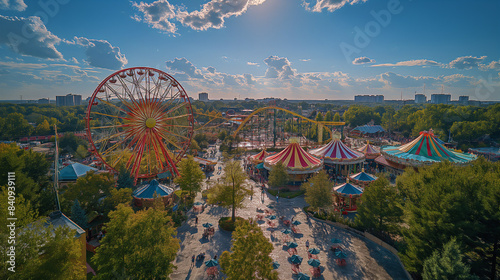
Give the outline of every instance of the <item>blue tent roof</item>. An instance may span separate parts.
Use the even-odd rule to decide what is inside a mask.
[[[381,132],[385,132],[385,130],[379,125],[362,125],[364,126],[359,126],[353,129],[353,131],[360,131],[360,132],[365,134],[366,133],[371,134]]]
[[[340,194],[347,195],[359,195],[363,193],[363,190],[359,187],[356,186],[349,183],[345,183],[339,186],[335,187],[334,186],[334,191]]]
[[[133,196],[136,198],[149,199],[153,199],[154,197],[154,193],[155,193],[161,197],[171,195],[169,194],[173,193],[173,189],[164,185],[159,184],[157,180],[151,180],[150,183],[138,188],[134,193]]]
[[[59,180],[62,181],[75,181],[80,177],[84,176],[87,172],[92,171],[97,171],[97,169],[89,166],[78,163],[74,163],[72,164],[67,166],[61,170],[59,172]]]
[[[257,169],[263,169],[264,167],[264,163],[262,163],[264,162],[260,163],[257,165],[256,166]]]
[[[374,176],[364,172],[365,171],[358,173],[351,176],[350,177],[351,179],[359,181],[368,182],[374,181],[378,178]]]

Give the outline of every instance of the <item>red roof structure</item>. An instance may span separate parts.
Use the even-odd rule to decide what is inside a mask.
[[[381,154],[379,150],[370,144],[368,140],[367,144],[357,150],[365,155],[366,159],[373,159],[377,158]]]
[[[264,150],[263,150],[257,154],[253,155],[248,157],[249,161],[250,161],[254,164],[258,164],[262,162],[269,154],[269,153]]]
[[[308,153],[297,143],[292,143],[278,154],[270,156],[264,159],[264,167],[269,170],[275,165],[280,162],[284,164],[289,174],[305,174],[312,173],[318,171],[322,168],[323,164],[322,160],[319,159]]]
[[[348,147],[338,139],[335,139],[330,142],[324,146],[314,149],[309,150],[309,153],[324,159],[325,163],[344,165],[357,164],[362,162],[365,160],[365,156],[360,152],[353,150]]]

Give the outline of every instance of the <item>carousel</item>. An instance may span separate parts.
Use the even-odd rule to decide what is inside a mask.
[[[335,168],[336,174],[343,173],[341,174],[346,175],[351,172],[352,169],[356,170],[356,166],[360,165],[357,170],[361,170],[361,165],[365,160],[365,155],[360,152],[351,149],[338,139],[335,139],[330,142],[324,146],[314,149],[309,150],[309,153],[313,155],[324,159],[325,166],[329,166],[331,170]]]
[[[359,197],[361,197],[363,190],[361,187],[352,184],[348,181],[345,183],[340,185],[333,188],[334,206],[335,204],[336,208],[344,214],[347,214],[347,212],[357,212],[357,206],[356,202]]]
[[[269,154],[266,150],[262,150],[262,151],[254,155],[252,155],[248,157],[248,161],[256,165],[263,162],[266,157],[270,155]]]
[[[267,151],[263,150],[262,151],[254,155],[248,156],[248,157],[246,161],[246,169],[250,176],[252,178],[262,183],[264,174],[263,175],[265,168],[264,170],[263,162],[266,157],[270,155]]]
[[[420,136],[405,145],[394,147],[396,146],[390,146],[382,148],[381,151],[382,156],[389,162],[406,167],[412,167],[417,168],[446,160],[459,165],[465,165],[477,159],[476,155],[457,152],[447,148],[436,140],[432,130],[420,132]]]
[[[157,180],[153,179],[148,183],[144,185],[138,187],[133,193],[134,203],[137,207],[148,207],[152,206],[154,201],[155,197],[160,197],[165,204],[166,205],[170,203],[173,199],[172,194],[175,193],[173,189],[167,186],[160,184]]]
[[[323,168],[323,161],[306,152],[298,143],[291,143],[282,151],[274,155],[268,157],[264,159],[264,168],[267,170],[271,170],[274,166],[280,162],[285,166],[287,172],[290,176],[291,181],[297,182],[300,181],[304,181],[310,175],[319,171]]]
[[[380,150],[369,143],[369,141],[368,140],[367,144],[356,150],[364,154],[366,159],[369,160],[373,160],[379,156],[380,156]]]
[[[362,171],[356,174],[349,176],[350,180],[354,183],[357,184],[363,188],[367,186],[371,183],[378,179],[379,178],[371,174],[365,173],[365,171],[363,168]]]

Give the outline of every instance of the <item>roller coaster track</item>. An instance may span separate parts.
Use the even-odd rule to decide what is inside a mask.
[[[345,125],[345,122],[321,121],[323,122],[312,120],[299,114],[286,109],[274,106],[269,106],[267,107],[259,108],[246,117],[239,126],[234,133],[233,136],[236,137],[238,133],[252,117],[259,113],[263,111],[270,110],[279,110],[287,113],[302,119],[304,121],[313,123],[327,129],[330,133],[330,135],[332,135],[332,131],[327,127],[327,125],[334,126],[341,126]]]

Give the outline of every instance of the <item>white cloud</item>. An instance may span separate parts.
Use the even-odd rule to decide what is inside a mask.
[[[142,21],[149,24],[153,28],[163,31],[167,33],[176,33],[177,29],[176,25],[170,21],[175,18],[175,12],[176,8],[166,0],[159,0],[150,4],[142,2],[138,3],[134,2],[131,4],[140,11],[143,15],[143,17],[137,16],[132,17],[138,21]]]
[[[303,0],[303,6],[304,6],[306,10],[316,12],[322,12],[323,9],[327,9],[329,12],[333,12],[338,9],[339,9],[348,4],[353,5],[360,2],[365,2],[368,0]]]
[[[357,57],[359,58],[355,58],[352,62],[352,64],[362,64],[373,63],[376,61],[367,57]]]
[[[28,18],[18,17],[9,17],[0,15],[0,44],[4,44],[10,47],[15,52],[19,54],[47,59],[62,59],[63,55],[54,46],[60,43],[61,39],[49,32],[39,17],[32,16]]]
[[[188,77],[193,78],[200,79],[204,79],[204,76],[203,76],[201,71],[195,67],[192,63],[185,58],[175,58],[174,60],[168,61],[166,63],[167,68],[168,68],[176,72],[185,73]],[[215,68],[211,67],[213,70],[215,73]]]
[[[173,21],[177,21],[190,28],[196,30],[206,30],[210,28],[219,29],[224,27],[225,19],[231,17],[236,17],[245,13],[250,6],[260,5],[267,0],[212,0],[202,5],[200,10],[188,12],[184,6],[177,6],[173,5],[167,0],[159,0],[149,4],[142,2],[132,2],[132,5],[142,13],[142,17],[138,15],[134,15],[133,19],[147,23],[154,28],[168,33],[175,34],[178,29]]]
[[[257,83],[254,79],[253,75],[249,74],[243,74],[243,75],[245,79],[246,84],[251,85],[253,85]]]
[[[267,71],[266,69],[265,77],[268,78],[291,79],[295,74],[295,70],[291,68],[291,65],[287,58],[283,57],[274,56],[270,56],[264,60],[268,67]]]
[[[407,66],[442,66],[442,64],[432,60],[424,59],[419,59],[417,60],[416,60],[403,61],[392,64],[394,63],[389,63],[372,65],[372,67],[388,67]]]
[[[405,76],[397,74],[391,72],[387,72],[380,75],[381,77],[381,81],[392,87],[397,88],[405,88],[420,87],[424,85],[424,84],[428,85],[432,85],[437,82],[439,82],[439,78],[420,76],[421,77],[409,76]]]
[[[500,71],[500,61],[493,61],[489,64],[484,66],[483,68],[486,70],[491,70]],[[499,74],[500,76],[500,73]]]
[[[27,6],[24,2],[24,0],[0,0],[0,9],[4,10],[8,10],[23,11],[27,8]]]
[[[457,58],[449,63],[449,68],[466,69],[478,68],[481,66],[481,62],[487,57],[485,56],[479,57],[467,56],[463,56],[465,57],[461,57]]]
[[[249,62],[247,62],[247,65],[254,66],[260,66],[259,63]]]
[[[104,40],[89,39],[82,37],[74,37],[75,43],[86,48],[85,52],[88,64],[91,66],[113,70],[117,70],[123,68],[128,62],[124,54],[122,54],[119,47],[115,47],[111,45],[108,41]],[[67,41],[68,44],[73,42]]]
[[[300,59],[300,61],[305,62],[307,62],[311,60],[312,59]]]
[[[73,58],[72,56],[71,61],[77,64],[79,64],[78,60],[74,57]]]

